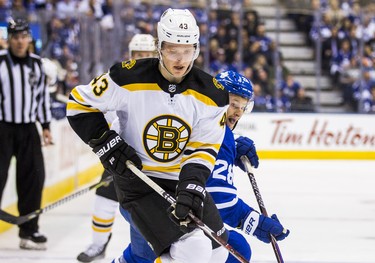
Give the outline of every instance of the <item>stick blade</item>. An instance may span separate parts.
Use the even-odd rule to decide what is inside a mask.
[[[2,210],[0,210],[0,220],[4,221],[11,224],[19,224],[18,219],[18,217],[10,214]]]

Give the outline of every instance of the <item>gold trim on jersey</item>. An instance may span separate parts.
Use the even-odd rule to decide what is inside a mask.
[[[218,106],[212,99],[207,96],[204,95],[192,89],[187,89],[187,90],[181,93],[181,94],[185,95],[189,96],[188,95],[192,96],[203,103],[210,106]]]
[[[71,93],[71,94],[75,100],[81,102],[85,102],[81,95],[79,93],[77,89],[75,88],[74,88]]]
[[[188,142],[187,146],[185,147],[190,148],[194,148],[192,149],[201,148],[212,148],[216,150],[218,152],[221,146],[220,144],[211,144],[199,142]]]
[[[179,163],[175,165],[169,166],[154,166],[142,165],[142,171],[154,171],[164,173],[179,173],[181,168]]]
[[[84,112],[101,112],[97,109],[96,109],[77,103],[73,101],[68,101],[67,106],[67,110],[74,110]]]
[[[211,164],[212,165],[214,165],[216,160],[216,158],[210,154],[206,152],[197,150],[197,151],[193,153],[188,156],[184,157],[182,157],[181,162],[182,163],[186,162],[192,159],[201,159],[205,160]]]
[[[150,90],[157,91],[161,91],[161,88],[155,83],[137,83],[135,84],[129,84],[121,86],[121,87],[130,91],[141,91]]]

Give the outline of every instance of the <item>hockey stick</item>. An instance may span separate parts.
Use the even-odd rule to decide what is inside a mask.
[[[201,230],[203,230],[209,237],[228,250],[239,262],[244,263],[249,263],[240,253],[233,249],[233,247],[224,240],[206,225],[197,217],[193,213],[189,212],[189,216]],[[136,167],[129,159],[126,163],[127,167],[143,181],[148,185],[161,196],[169,202],[174,207],[177,201],[161,187]]]
[[[244,165],[249,178],[256,198],[258,204],[261,212],[264,216],[268,217],[268,214],[265,207],[263,200],[256,182],[252,167],[248,158],[244,155],[242,157],[241,155],[241,160]],[[271,243],[278,263],[284,263],[284,261],[282,257],[280,249],[275,238],[271,234]]]
[[[60,205],[65,203],[94,189],[96,189],[104,185],[108,185],[113,179],[113,176],[109,176],[103,180],[88,187],[80,190],[57,201],[48,205],[45,207],[37,210],[26,215],[20,216],[15,216],[4,211],[5,210],[0,210],[0,220],[4,221],[11,224],[19,225],[24,223],[34,218],[40,214],[44,213]]]

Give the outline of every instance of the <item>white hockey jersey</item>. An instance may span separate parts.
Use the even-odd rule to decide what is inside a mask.
[[[67,114],[69,122],[78,135],[86,142],[100,137],[106,129],[103,114],[109,111],[115,111],[119,119],[119,126],[120,136],[135,149],[142,161],[143,171],[149,176],[174,180],[178,180],[179,170],[185,165],[191,163],[205,165],[211,172],[214,166],[218,151],[224,137],[225,118],[228,101],[228,94],[214,78],[199,69],[194,67],[180,84],[169,83],[161,74],[158,68],[159,59],[152,59],[131,60],[114,65],[109,72],[94,79],[87,85],[79,85],[71,92],[70,99],[67,105]]]

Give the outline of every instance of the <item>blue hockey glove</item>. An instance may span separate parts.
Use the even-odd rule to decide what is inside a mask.
[[[245,168],[241,161],[240,157],[244,155],[248,158],[252,166],[256,168],[259,166],[259,160],[253,140],[250,139],[246,137],[240,136],[235,140],[236,142],[236,150],[235,165],[239,167],[245,172]]]
[[[270,243],[271,241],[270,235],[273,235],[277,241],[283,240],[289,235],[290,231],[288,230],[284,231],[284,227],[280,223],[276,215],[275,214],[270,217],[266,217],[253,210],[245,219],[242,226],[242,230],[247,234],[256,236],[260,240],[266,243]]]
[[[89,141],[89,146],[93,148],[93,152],[99,157],[105,169],[109,171],[112,174],[123,176],[124,175],[132,175],[131,171],[126,167],[126,160],[131,160],[137,168],[142,169],[142,163],[135,150],[124,141],[116,132],[112,130],[108,130],[98,139],[93,139]]]

